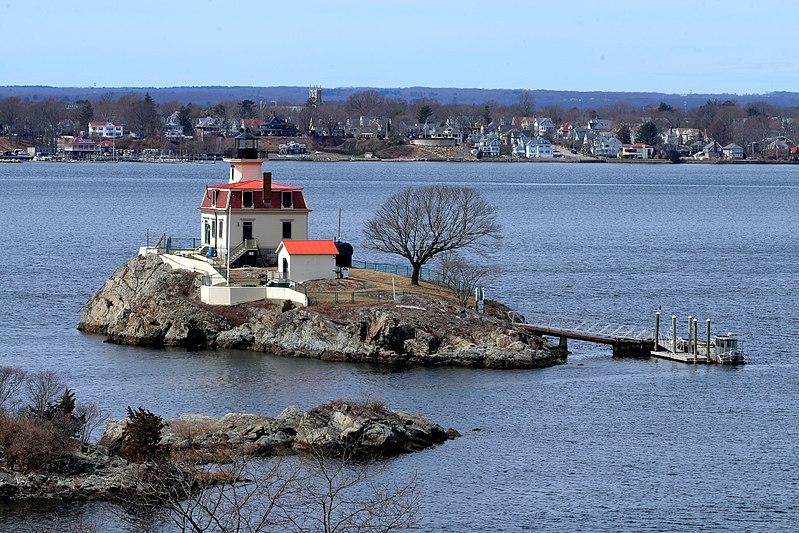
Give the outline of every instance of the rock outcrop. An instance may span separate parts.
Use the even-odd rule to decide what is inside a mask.
[[[0,501],[35,499],[70,500],[113,500],[135,487],[137,478],[141,465],[133,464],[118,456],[111,454],[106,447],[85,444],[60,460],[58,465],[47,472],[24,473],[19,471],[6,469],[0,460]]]
[[[243,454],[265,456],[320,452],[326,457],[339,456],[379,458],[418,451],[459,435],[455,430],[445,430],[433,421],[421,415],[389,409],[379,402],[347,402],[338,400],[325,403],[306,412],[296,407],[288,407],[275,418],[250,414],[230,413],[220,419],[199,415],[185,415],[166,422],[161,434],[161,444],[170,456],[181,455],[199,460],[208,457],[210,462],[221,456]],[[118,455],[125,437],[128,419],[107,421],[104,433],[97,445],[84,444],[77,450],[62,457],[46,472],[25,473],[6,466],[0,449],[0,501],[32,499],[85,500],[115,500],[137,490],[139,480],[149,469],[166,467],[131,463]]]
[[[199,301],[199,281],[197,275],[187,271],[173,270],[156,256],[133,257],[114,272],[104,285],[83,307],[78,327],[81,331],[106,335],[111,343],[162,346],[213,347],[248,349],[295,357],[307,357],[340,361],[439,366],[447,365],[492,368],[529,368],[549,366],[565,362],[566,354],[543,340],[498,318],[480,314],[444,301],[418,295],[405,295],[398,301],[369,306],[315,306],[284,311],[278,304],[264,302],[231,306],[208,306]]]

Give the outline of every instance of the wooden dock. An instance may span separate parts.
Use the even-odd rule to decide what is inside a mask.
[[[676,317],[672,316],[672,333],[670,339],[659,336],[660,324],[660,311],[657,311],[654,332],[642,327],[585,320],[577,321],[538,316],[524,317],[510,312],[509,317],[514,324],[538,335],[557,337],[559,341],[559,349],[568,350],[567,340],[571,339],[611,345],[614,357],[648,358],[653,357],[689,364],[745,364],[742,351],[738,351],[739,340],[731,334],[724,336],[716,336],[714,348],[718,353],[711,352],[710,321],[706,320],[706,340],[698,339],[697,320],[689,316],[689,332],[687,341],[676,336]]]
[[[668,350],[659,349],[661,350],[652,350],[650,353],[652,357],[670,360],[690,364],[707,364],[707,359],[705,355],[696,355],[696,359],[692,353],[684,352],[672,352]]]

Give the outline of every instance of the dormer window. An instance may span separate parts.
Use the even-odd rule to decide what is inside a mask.
[[[290,191],[286,191],[282,192],[282,200],[281,204],[283,208],[291,208],[293,205],[292,196],[292,192]]]
[[[253,192],[251,191],[244,191],[242,195],[242,206],[245,208],[252,208],[253,206]]]
[[[213,191],[212,192],[212,198],[211,205],[212,207],[216,207],[217,206],[218,196],[219,192],[215,190]]]

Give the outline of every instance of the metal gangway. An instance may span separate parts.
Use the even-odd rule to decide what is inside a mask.
[[[567,349],[567,339],[571,339],[591,342],[612,345],[614,350],[614,355],[620,355],[649,356],[649,352],[655,347],[654,330],[641,326],[613,323],[596,320],[577,320],[539,315],[528,315],[524,316],[512,311],[509,316],[512,323],[535,334],[558,337],[560,348]]]

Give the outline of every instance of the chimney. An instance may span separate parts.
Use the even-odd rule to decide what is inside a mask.
[[[263,203],[267,205],[271,204],[271,184],[272,186],[271,177],[271,172],[264,172],[262,176],[262,187]]]

